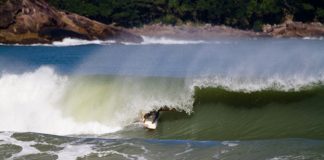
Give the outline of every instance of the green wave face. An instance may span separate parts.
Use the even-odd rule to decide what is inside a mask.
[[[323,104],[324,96],[324,91],[323,87],[309,89],[295,92],[271,91],[261,91],[248,93],[227,91],[223,89],[215,88],[206,88],[196,90],[195,99],[194,112],[191,116],[187,116],[176,113],[166,113],[161,116],[161,122],[157,133],[158,137],[167,138],[184,138],[204,140],[235,140],[258,139],[287,138],[303,138],[324,139],[324,108]]]
[[[286,138],[299,138],[324,139],[324,108],[323,104],[324,94],[324,86],[319,83],[307,83],[298,88],[292,88],[288,89],[277,88],[272,85],[249,91],[245,90],[239,90],[222,86],[197,86],[193,81],[179,78],[164,78],[158,77],[136,78],[88,77],[74,80],[67,93],[64,100],[64,109],[66,114],[81,122],[94,121],[110,126],[118,126],[122,125],[124,129],[118,132],[105,135],[109,137],[144,138],[181,139],[206,140],[240,140]],[[162,111],[160,115],[159,124],[157,129],[153,131],[148,131],[136,122],[141,111],[148,112],[162,107],[169,107],[173,111]]]

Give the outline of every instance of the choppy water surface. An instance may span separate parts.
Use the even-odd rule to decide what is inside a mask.
[[[98,42],[86,45],[72,46],[59,45],[47,46],[0,46],[0,132],[0,157],[5,159],[162,159],[324,159],[324,85],[324,40],[284,39],[234,39],[209,42],[197,41],[182,41],[147,38],[144,44],[115,44]],[[152,131],[144,129],[138,120],[141,112],[146,112],[166,106],[173,110],[169,112],[162,112],[157,130]]]

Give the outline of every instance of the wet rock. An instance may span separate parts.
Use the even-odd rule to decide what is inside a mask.
[[[114,40],[118,42],[124,41],[125,42],[141,42],[142,38],[126,31],[124,29],[115,27],[110,25],[106,25],[76,14],[58,10],[46,3],[45,0],[7,0],[0,4],[0,43],[18,43],[22,44],[43,43],[49,43],[60,40],[66,37],[90,40]]]

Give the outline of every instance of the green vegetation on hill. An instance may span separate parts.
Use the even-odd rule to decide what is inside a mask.
[[[53,5],[61,9],[77,13],[88,17],[108,24],[115,23],[118,25],[126,27],[140,26],[146,24],[157,22],[160,22],[168,24],[179,24],[187,22],[201,23],[222,24],[243,29],[253,29],[258,30],[262,24],[270,24],[281,23],[288,16],[292,16],[295,21],[310,22],[315,21],[324,22],[324,0],[47,0]]]

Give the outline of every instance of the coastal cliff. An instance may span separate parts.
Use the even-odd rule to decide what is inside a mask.
[[[91,20],[85,17],[73,13],[61,11],[49,5],[43,0],[1,0],[0,7],[0,43],[13,44],[17,43],[20,44],[46,43],[50,43],[54,41],[59,41],[67,37],[90,40],[114,40],[117,42],[141,42],[142,38],[131,33],[123,29]]]

